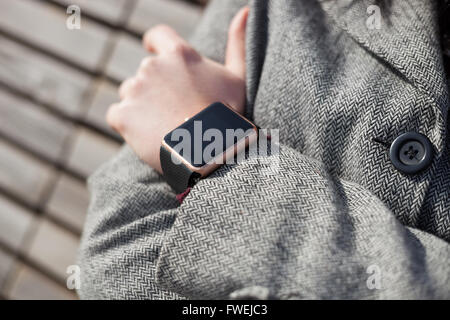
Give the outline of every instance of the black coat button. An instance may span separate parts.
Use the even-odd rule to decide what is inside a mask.
[[[409,132],[401,135],[392,142],[390,149],[390,158],[395,168],[404,173],[411,174],[418,173],[424,170],[431,164],[433,156],[433,147],[429,139],[425,136],[419,133],[413,132]]]

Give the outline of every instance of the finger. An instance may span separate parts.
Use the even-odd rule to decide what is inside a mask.
[[[151,53],[159,54],[166,53],[174,51],[177,47],[184,46],[188,46],[187,42],[177,34],[177,32],[170,27],[165,25],[159,25],[148,30],[145,34],[143,38],[143,47]]]
[[[130,78],[122,82],[122,83],[119,88],[119,93],[120,99],[124,99],[129,95],[132,90],[131,90],[135,85],[136,81],[135,78]]]
[[[108,109],[106,116],[106,120],[109,126],[117,132],[120,133],[122,128],[121,124],[121,120],[119,116],[119,111],[121,107],[121,103],[113,103]]]
[[[140,65],[138,69],[137,75],[140,75],[145,76],[150,73],[150,71],[155,63],[156,60],[155,57],[151,57],[150,56],[146,57],[142,60]]]
[[[225,64],[227,69],[242,79],[245,79],[246,68],[245,57],[245,51],[246,28],[248,17],[249,11],[249,7],[246,6],[239,11],[233,19],[230,25],[228,35],[228,41],[226,55],[226,60]]]

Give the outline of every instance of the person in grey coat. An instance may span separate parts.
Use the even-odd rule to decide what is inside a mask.
[[[168,27],[159,26],[150,30],[144,38],[145,47],[156,55],[144,61],[135,77],[125,82],[120,89],[122,101],[112,106],[107,121],[128,141],[120,153],[97,171],[89,180],[92,198],[80,248],[81,286],[79,293],[82,299],[362,299],[450,299],[450,154],[449,89],[445,72],[437,1],[409,0],[378,1],[308,0],[212,0],[189,45]],[[227,164],[196,184],[179,204],[175,193],[162,177],[156,149],[161,137],[186,115],[194,114],[214,100],[227,102],[260,127],[278,130],[279,150],[262,158],[250,156],[236,164]]]

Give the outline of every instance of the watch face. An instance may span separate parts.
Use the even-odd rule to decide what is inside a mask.
[[[165,136],[164,141],[167,145],[180,155],[186,162],[195,167],[199,168],[211,163],[222,157],[224,152],[251,135],[256,133],[256,127],[250,122],[232,110],[228,107],[221,103],[214,103],[199,113]]]

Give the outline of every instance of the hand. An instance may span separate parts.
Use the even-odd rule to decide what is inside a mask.
[[[107,115],[107,121],[111,127],[115,129],[135,151],[139,157],[157,171],[162,172],[159,157],[159,151],[162,139],[168,133],[183,123],[185,119],[194,115],[212,103],[218,101],[226,103],[242,114],[245,106],[245,32],[248,13],[248,6],[238,12],[231,23],[229,31],[225,66],[217,63],[199,54],[171,28],[161,25],[153,28],[146,32],[143,41],[144,47],[156,56],[144,58],[135,76],[123,82],[119,90],[121,102],[110,106]]]

